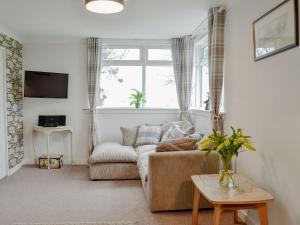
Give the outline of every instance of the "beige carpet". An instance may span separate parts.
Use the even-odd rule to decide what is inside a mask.
[[[23,224],[13,224],[16,225],[141,225],[138,223],[131,223],[127,222],[129,223],[72,223],[56,224],[42,224],[40,223],[36,224],[38,223],[30,224],[29,223]]]
[[[31,224],[28,223],[24,224],[15,224],[13,225],[142,225],[138,223],[132,223],[126,222],[128,223],[124,222],[126,223],[72,223],[56,224],[42,224],[38,223],[38,224],[37,223]]]
[[[91,223],[108,222],[138,222],[142,225],[191,225],[191,211],[152,213],[148,209],[147,204],[140,181],[88,181],[88,171],[86,166],[65,166],[61,169],[57,170],[44,170],[31,167],[25,167],[13,175],[0,181],[0,225],[24,224],[28,223],[47,224],[82,223],[87,222]],[[200,211],[199,222],[200,225],[212,225],[212,210]],[[222,225],[228,225],[232,224],[232,215],[229,213],[222,216]]]

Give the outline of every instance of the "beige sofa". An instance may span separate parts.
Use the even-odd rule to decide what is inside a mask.
[[[191,179],[191,175],[200,174],[205,174],[218,173],[219,169],[219,158],[217,154],[213,153],[206,157],[204,153],[196,150],[173,152],[155,152],[156,145],[145,145],[134,148],[127,146],[126,153],[107,148],[103,148],[99,147],[93,154],[90,160],[90,179],[95,180],[120,179],[141,179],[144,191],[149,204],[151,211],[163,211],[176,210],[191,209],[193,200],[193,187]],[[207,202],[202,201],[201,208],[209,208],[212,206]],[[136,155],[136,162],[134,162],[134,155]],[[119,155],[122,152],[122,156]]]

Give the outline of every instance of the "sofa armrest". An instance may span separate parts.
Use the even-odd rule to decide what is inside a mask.
[[[207,156],[203,152],[192,150],[194,151],[164,152],[157,152],[150,154],[149,158],[148,177],[148,192],[151,211],[179,210],[182,209],[191,209],[193,202],[193,192],[194,188],[191,179],[191,175],[212,174],[219,173],[220,163],[218,154],[214,152]],[[208,208],[212,206],[206,201],[202,201],[201,208]]]

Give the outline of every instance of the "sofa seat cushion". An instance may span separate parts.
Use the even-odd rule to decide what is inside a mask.
[[[138,156],[139,156],[144,153],[148,152],[152,152],[156,150],[157,145],[142,145],[135,148],[136,153],[137,151]]]
[[[141,178],[142,182],[147,182],[148,180],[148,167],[149,155],[155,152],[156,150],[156,145],[142,145],[144,146],[139,146],[136,150],[138,153],[138,157],[137,164]]]
[[[137,154],[133,147],[129,146],[124,146],[118,143],[104,143],[95,147],[95,149],[92,154],[89,160],[90,165],[91,164],[102,163],[124,163],[133,162],[133,163],[137,162]]]

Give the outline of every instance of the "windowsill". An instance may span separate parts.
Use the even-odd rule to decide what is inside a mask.
[[[98,107],[97,110],[96,114],[178,114],[180,110],[175,108],[138,108],[138,109],[130,107]],[[91,110],[89,109],[83,109],[86,110]]]
[[[179,110],[179,108],[158,108],[144,107],[140,108],[128,107],[97,107],[97,110],[107,110],[105,109],[112,110]]]
[[[179,114],[180,110],[179,108],[138,108],[138,109],[131,107],[97,107],[97,114]],[[210,112],[212,111],[207,110],[192,108],[190,110],[191,114],[210,117]],[[84,111],[88,111],[91,109],[85,108]]]
[[[195,108],[191,108],[190,111],[199,112],[204,112],[209,113],[212,111],[203,109]]]

